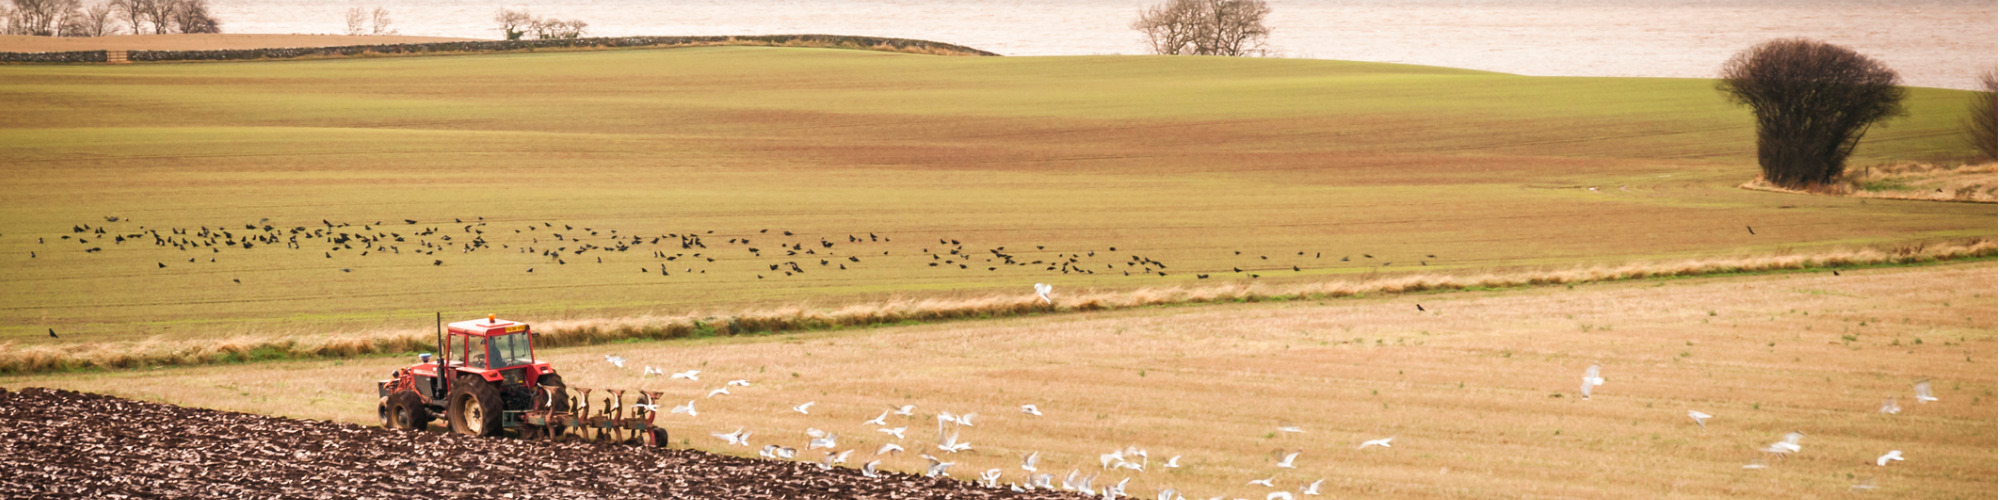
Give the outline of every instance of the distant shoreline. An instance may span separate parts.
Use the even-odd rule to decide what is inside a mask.
[[[324,35],[196,35],[132,36],[149,39],[127,44],[100,43],[126,37],[104,37],[80,40],[101,42],[95,45],[80,42],[73,51],[0,51],[0,63],[79,63],[273,60],[315,58],[502,53],[545,50],[583,50],[715,46],[764,46],[830,48],[958,56],[999,56],[992,52],[941,42],[894,38],[809,34],[790,35],[730,36],[611,37],[539,40],[475,40],[422,37],[391,37]],[[38,37],[10,36],[0,40],[0,50],[28,46],[17,39]],[[354,44],[363,41],[391,43]]]

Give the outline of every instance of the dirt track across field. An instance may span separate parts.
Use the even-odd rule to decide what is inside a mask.
[[[186,408],[85,393],[32,388],[0,395],[0,496],[19,498],[695,498],[957,498],[1075,498],[1054,492],[1016,493],[949,479],[889,473],[869,479],[853,468],[820,469],[813,464],[736,458],[693,451],[590,443],[549,443],[481,438]]]

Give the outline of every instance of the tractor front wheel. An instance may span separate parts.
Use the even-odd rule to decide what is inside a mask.
[[[480,436],[498,436],[503,432],[502,421],[502,406],[497,388],[476,376],[469,375],[462,378],[455,384],[448,397],[448,415],[452,431],[460,434]]]
[[[419,396],[412,392],[402,392],[390,395],[385,409],[386,427],[400,429],[408,429],[421,430],[426,428],[431,420],[430,413],[424,406]]]

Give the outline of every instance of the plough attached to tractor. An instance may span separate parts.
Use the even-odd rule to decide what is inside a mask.
[[[666,430],[653,426],[661,393],[653,391],[570,389],[548,362],[534,359],[534,341],[539,335],[524,323],[500,320],[491,315],[484,320],[453,322],[446,329],[441,320],[438,334],[439,356],[421,355],[417,364],[396,371],[389,380],[378,381],[378,413],[385,428],[424,429],[436,418],[444,418],[451,432],[468,435],[503,436],[510,429],[525,439],[633,442],[648,446],[665,446],[669,439]],[[628,404],[625,394],[638,392]]]

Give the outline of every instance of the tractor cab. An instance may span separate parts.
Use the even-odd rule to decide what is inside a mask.
[[[532,340],[537,336],[527,324],[499,319],[490,314],[487,319],[455,322],[448,325],[440,359],[451,369],[464,373],[476,373],[490,381],[531,382],[535,376],[550,373],[550,365],[545,362],[535,362]]]

